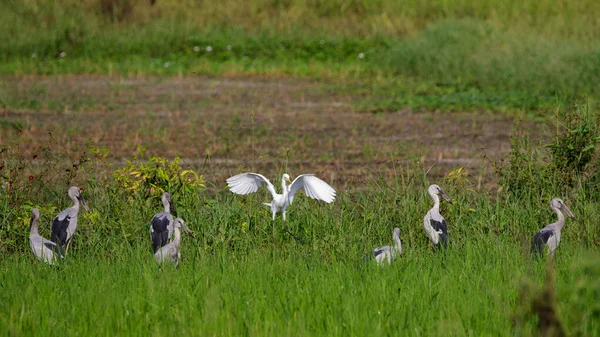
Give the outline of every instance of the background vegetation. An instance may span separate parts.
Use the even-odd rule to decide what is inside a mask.
[[[390,110],[402,107],[447,109],[502,109],[519,108],[538,110],[555,106],[557,98],[598,97],[600,85],[600,25],[597,20],[600,4],[591,0],[567,1],[488,1],[484,3],[462,0],[421,2],[417,1],[360,0],[344,1],[309,0],[204,1],[94,0],[76,1],[8,0],[0,4],[0,34],[11,37],[0,46],[0,72],[11,74],[35,73],[184,74],[257,74],[273,76],[290,75],[325,79],[343,85],[347,90],[367,92],[378,96],[362,106],[367,110]]]

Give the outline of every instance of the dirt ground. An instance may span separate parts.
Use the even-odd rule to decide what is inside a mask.
[[[462,166],[471,180],[491,185],[495,180],[492,167],[483,157],[501,160],[510,149],[509,136],[514,128],[514,120],[504,115],[480,112],[452,113],[399,111],[378,114],[356,111],[354,104],[362,99],[317,82],[285,79],[213,78],[194,76],[161,78],[157,77],[118,77],[73,75],[54,77],[37,76],[3,77],[0,86],[0,95],[6,108],[0,108],[0,144],[19,143],[22,151],[34,155],[50,144],[75,156],[89,146],[110,148],[110,159],[118,164],[134,155],[138,144],[146,146],[148,154],[168,157],[181,156],[186,164],[198,168],[208,181],[217,184],[230,175],[249,170],[258,172],[274,179],[284,170],[293,175],[313,172],[340,188],[364,188],[371,179],[378,177],[388,178],[416,168],[427,172],[435,180]]]

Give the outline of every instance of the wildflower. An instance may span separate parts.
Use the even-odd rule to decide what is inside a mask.
[[[35,160],[38,159],[38,155],[36,154],[37,155],[33,155],[33,159]]]
[[[170,64],[169,62],[165,62],[163,66],[166,68],[167,68],[171,65]]]
[[[194,46],[193,49],[194,52],[199,52],[200,51],[200,47],[198,46]]]
[[[320,45],[324,45],[325,43],[325,41],[324,40],[320,40]]]
[[[59,55],[60,58],[64,58],[66,55],[67,54],[63,51],[62,50],[59,54]]]
[[[358,59],[364,59],[365,58],[365,54],[363,53],[359,53],[358,57],[360,58]]]
[[[36,53],[32,53],[31,56],[31,58],[35,59],[37,57]]]
[[[28,179],[29,177],[29,181],[31,181],[35,178],[31,175],[29,175]]]
[[[213,50],[212,46],[207,46],[206,48],[206,52],[211,52]]]
[[[232,46],[231,45],[227,45],[226,49],[229,51],[233,50],[232,49]]]

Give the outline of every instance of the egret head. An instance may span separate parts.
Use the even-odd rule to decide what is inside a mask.
[[[282,179],[288,183],[292,183],[292,182],[289,175],[286,172],[284,175],[283,173]]]
[[[69,188],[68,193],[69,197],[73,200],[77,199],[81,204],[85,210],[89,212],[89,209],[85,200],[82,194],[83,190],[76,186],[73,186]]]
[[[428,187],[428,193],[433,196],[434,195],[438,195],[448,202],[452,201],[451,200],[450,198],[438,185],[434,184]]]
[[[559,198],[555,198],[551,200],[551,206],[553,209],[557,209],[562,211],[563,212],[568,216],[573,219],[575,219],[575,216],[562,200]]]

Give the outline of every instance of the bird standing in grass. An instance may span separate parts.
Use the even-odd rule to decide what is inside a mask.
[[[286,209],[292,204],[295,193],[299,190],[304,190],[305,194],[311,198],[323,201],[327,203],[331,203],[335,200],[336,192],[329,184],[312,174],[304,174],[300,175],[292,182],[288,173],[282,175],[282,194],[277,193],[273,184],[265,176],[255,173],[243,173],[231,177],[227,179],[227,183],[231,191],[237,194],[244,195],[256,192],[260,186],[264,183],[274,199],[269,203],[263,203],[270,207],[272,213],[273,227],[273,236],[274,234],[274,222],[276,213],[282,213],[283,219],[286,222]]]
[[[400,228],[394,228],[393,232],[393,236],[394,246],[385,246],[373,249],[375,260],[378,264],[381,264],[386,261],[389,265],[391,262],[396,260],[397,256],[401,255],[402,251],[401,241],[399,236],[400,234]]]
[[[32,211],[30,226],[30,247],[35,256],[40,260],[52,265],[54,261],[58,256],[64,256],[60,246],[59,248],[55,243],[40,236],[38,231],[39,225],[40,212],[36,207]]]
[[[163,212],[158,213],[151,219],[150,230],[153,252],[155,253],[162,247],[171,242],[174,231],[174,219],[170,212],[172,203],[170,193],[164,192],[161,198],[164,208]],[[183,223],[182,227],[189,235],[193,237],[193,234],[189,228]]]
[[[174,239],[167,244],[161,247],[155,252],[154,256],[159,266],[169,259],[178,268],[179,260],[181,256],[179,249],[181,243],[181,239],[180,228],[187,228],[184,222],[181,218],[176,218],[173,222],[173,233]]]
[[[447,249],[447,238],[448,234],[446,221],[440,214],[440,196],[449,203],[451,200],[448,196],[439,186],[434,184],[428,187],[428,192],[434,202],[434,206],[428,211],[424,218],[424,227],[429,238],[433,246],[439,248],[442,246]]]
[[[553,254],[560,242],[561,234],[561,230],[565,223],[565,219],[563,212],[572,219],[576,219],[574,215],[562,200],[558,198],[552,199],[550,204],[553,211],[557,214],[558,218],[557,222],[551,224],[545,227],[536,233],[533,240],[531,248],[531,253],[542,255],[545,244],[548,248],[548,254]]]
[[[59,213],[54,219],[52,225],[51,241],[52,241],[62,248],[66,247],[65,256],[68,252],[71,240],[77,227],[77,221],[80,205],[89,213],[89,209],[82,195],[82,190],[75,186],[71,186],[68,191],[68,195],[73,202],[72,206]]]

